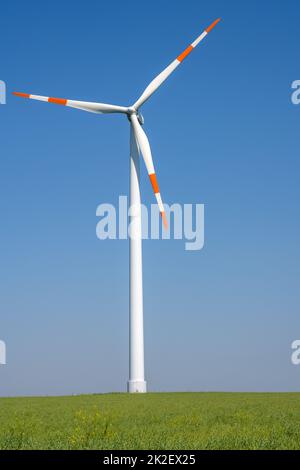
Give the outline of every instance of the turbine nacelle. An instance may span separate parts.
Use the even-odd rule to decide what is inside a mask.
[[[137,117],[140,124],[143,125],[144,123],[144,118],[142,114],[141,113],[137,113]]]

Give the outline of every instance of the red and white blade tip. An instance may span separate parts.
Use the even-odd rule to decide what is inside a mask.
[[[25,93],[17,92],[12,92],[12,94],[19,97],[28,98],[30,97],[30,95]]]
[[[208,33],[216,26],[221,19],[222,18],[219,18],[217,19],[207,27],[205,31]]]
[[[48,102],[66,106],[68,100],[66,99],[50,97],[48,97],[37,95],[30,94],[18,92],[13,92],[12,94],[19,97],[33,99],[43,101],[48,101]]]
[[[167,218],[165,212],[161,212],[162,219],[163,221],[164,227],[167,231],[168,227],[168,223]]]

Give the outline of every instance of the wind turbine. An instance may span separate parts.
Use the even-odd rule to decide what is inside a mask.
[[[143,157],[160,212],[164,226],[168,227],[167,220],[155,172],[149,141],[142,127],[144,120],[139,109],[172,73],[190,53],[207,35],[216,25],[220,21],[219,17],[207,28],[172,62],[157,76],[150,83],[139,98],[132,106],[126,107],[95,102],[78,101],[16,92],[12,93],[20,97],[49,102],[98,114],[117,113],[122,113],[126,115],[130,123],[130,211],[129,215],[130,221],[130,298],[129,315],[130,319],[129,338],[129,369],[128,392],[137,392],[142,393],[146,392],[146,383],[144,373],[144,344],[143,321],[143,296],[142,273],[142,239],[141,216],[140,175],[140,153]]]

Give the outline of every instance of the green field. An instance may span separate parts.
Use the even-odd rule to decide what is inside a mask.
[[[156,393],[143,395],[113,394],[31,398],[0,398],[0,449],[6,449],[177,449],[300,449],[300,393]]]

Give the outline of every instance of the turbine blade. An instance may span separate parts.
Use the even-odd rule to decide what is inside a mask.
[[[143,157],[152,186],[156,199],[163,222],[165,229],[169,228],[162,200],[158,184],[154,167],[150,145],[147,137],[138,120],[138,119],[135,113],[130,117],[135,137],[138,144],[139,149]]]
[[[125,107],[108,104],[92,102],[78,101],[66,99],[56,98],[30,94],[17,92],[13,92],[13,95],[20,97],[43,101],[57,104],[74,108],[90,112],[97,113],[127,113],[127,108]]]
[[[203,31],[201,35],[196,38],[194,42],[189,45],[174,61],[157,76],[154,78],[144,91],[138,100],[133,105],[136,110],[150,98],[150,97],[160,86],[172,73],[180,64],[190,53],[205,37],[216,25],[220,20],[222,18],[218,18],[207,28]]]

